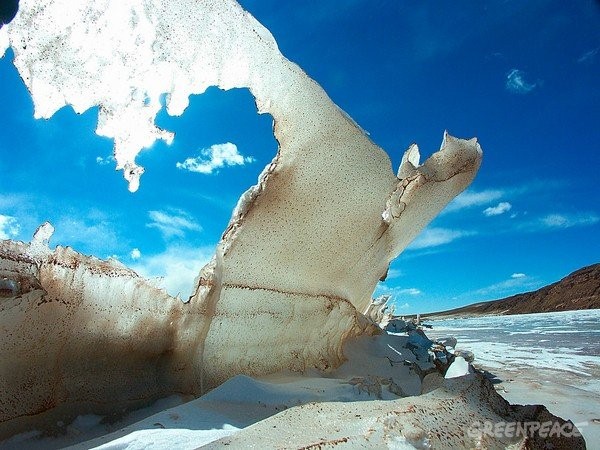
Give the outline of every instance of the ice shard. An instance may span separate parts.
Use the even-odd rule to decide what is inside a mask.
[[[3,373],[0,403],[11,407],[2,409],[0,430],[62,406],[70,411],[95,410],[111,402],[127,405],[172,392],[201,393],[236,374],[258,375],[282,370],[329,369],[344,361],[343,343],[351,337],[381,332],[364,314],[376,284],[395,258],[444,206],[471,182],[482,160],[478,141],[458,139],[445,133],[441,149],[420,166],[418,147],[410,146],[396,175],[387,156],[327,95],[319,85],[280,53],[270,32],[232,0],[150,0],[143,2],[131,0],[21,0],[19,12],[11,23],[0,30],[0,46],[13,48],[14,62],[34,100],[36,117],[48,117],[67,104],[79,112],[99,105],[97,133],[115,139],[114,156],[132,191],[138,190],[142,168],[135,163],[135,155],[158,139],[170,141],[174,136],[153,123],[166,93],[168,114],[183,114],[191,94],[201,93],[210,86],[248,88],[256,100],[258,112],[271,114],[279,150],[253,187],[242,196],[212,260],[199,274],[195,293],[186,305],[151,287],[131,271],[60,248],[54,251],[42,246],[44,230],[29,244],[3,242],[0,247],[0,270],[7,272],[7,298],[0,306],[0,324],[10,344],[0,348],[0,369]],[[17,293],[12,282],[28,288]]]

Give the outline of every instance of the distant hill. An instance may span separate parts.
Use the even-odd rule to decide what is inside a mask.
[[[520,314],[600,308],[600,262],[575,271],[557,282],[541,288],[535,291],[519,294],[502,299],[478,303],[464,307],[436,313],[424,314],[423,317],[442,316],[461,316],[480,315],[503,314],[507,315],[514,314]]]

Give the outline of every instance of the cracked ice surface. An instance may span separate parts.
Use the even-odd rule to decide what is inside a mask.
[[[327,370],[344,362],[343,343],[354,336],[379,332],[360,312],[366,309],[377,281],[386,273],[389,263],[453,197],[471,183],[482,158],[477,140],[461,140],[445,134],[441,150],[420,165],[416,144],[406,152],[396,177],[388,157],[298,66],[283,57],[270,33],[233,0],[125,1],[22,0],[16,19],[0,31],[0,50],[10,44],[15,54],[15,63],[34,100],[36,117],[49,117],[58,109],[69,104],[78,112],[99,105],[98,134],[114,138],[117,167],[123,170],[131,191],[137,190],[142,169],[135,162],[136,154],[159,138],[169,142],[173,134],[154,125],[162,94],[166,94],[168,114],[183,114],[190,94],[204,92],[209,85],[222,88],[247,87],[255,97],[259,112],[272,114],[279,151],[254,185],[242,196],[211,262],[200,273],[194,295],[187,306],[151,287],[125,269],[110,277],[103,271],[107,264],[60,248],[54,252],[40,248],[50,230],[43,228],[30,245],[8,243],[0,261],[13,275],[25,271],[42,286],[25,297],[12,299],[16,338],[1,350],[2,369],[16,375],[32,373],[36,367],[50,365],[55,369],[39,374],[34,384],[50,393],[45,397],[15,381],[0,392],[15,409],[1,420],[47,410],[56,405],[90,401],[105,402],[116,397],[126,403],[128,395],[139,395],[144,384],[150,392],[169,390],[199,394],[236,374],[263,374],[285,369],[300,371],[312,367]],[[64,353],[54,352],[54,344],[82,357],[81,367],[91,364],[100,378],[104,375],[112,381],[93,380],[100,388],[88,390],[83,371],[63,371]],[[51,312],[58,335],[29,350],[27,324],[48,317]],[[130,353],[137,355],[122,367],[114,367],[113,358]],[[169,332],[158,344],[144,344],[143,336]],[[5,353],[26,355],[27,364],[18,364]],[[107,292],[116,293],[117,305],[105,306]],[[134,391],[128,384],[128,377],[137,380]],[[69,389],[52,389],[67,381]],[[97,346],[99,335],[107,347]],[[244,327],[243,341],[237,332]],[[111,339],[121,344],[110,347]]]

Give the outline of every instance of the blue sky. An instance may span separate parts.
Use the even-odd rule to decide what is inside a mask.
[[[439,148],[444,129],[457,137],[479,137],[485,158],[474,184],[445,210],[392,265],[389,278],[376,291],[393,295],[399,311],[408,313],[434,311],[531,290],[554,281],[580,267],[600,261],[600,185],[598,181],[600,125],[600,5],[593,1],[553,1],[423,2],[362,0],[285,2],[270,0],[245,0],[240,3],[273,32],[282,52],[322,85],[333,100],[357,121],[390,156],[396,169],[404,149],[416,141],[425,157]],[[171,117],[162,111],[156,123],[177,134],[170,147],[162,142],[143,152],[137,161],[146,168],[139,191],[132,195],[111,159],[112,141],[95,135],[96,108],[79,115],[64,107],[49,120],[33,120],[33,104],[13,65],[10,50],[0,62],[0,237],[28,241],[38,224],[48,219],[57,229],[51,242],[104,258],[113,256],[147,276],[162,276],[171,293],[188,292],[203,263],[209,259],[239,195],[255,182],[259,173],[277,152],[270,115],[257,116],[252,96],[245,90],[221,91],[212,87],[205,94],[193,97],[183,117]]]

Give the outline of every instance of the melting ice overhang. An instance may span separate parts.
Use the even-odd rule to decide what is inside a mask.
[[[259,374],[286,368],[301,370],[309,365],[325,368],[341,363],[343,340],[369,330],[360,313],[368,304],[377,281],[383,276],[390,263],[444,206],[471,182],[480,164],[481,150],[476,140],[461,140],[445,134],[441,149],[420,166],[418,149],[414,144],[406,151],[397,175],[393,173],[388,155],[373,143],[353,121],[333,103],[319,85],[280,53],[271,34],[233,0],[21,0],[18,14],[10,24],[0,29],[0,56],[11,46],[15,56],[14,63],[34,99],[35,116],[47,118],[64,105],[71,105],[78,113],[99,105],[97,134],[114,138],[117,167],[123,170],[131,191],[137,190],[143,169],[134,162],[137,154],[158,139],[173,140],[173,134],[156,126],[154,120],[161,106],[159,97],[166,93],[168,114],[179,115],[187,108],[189,95],[202,93],[210,86],[248,88],[255,98],[259,112],[272,114],[279,151],[257,181],[240,199],[211,263],[201,271],[190,305],[173,307],[175,320],[168,321],[173,341],[166,345],[182,374],[187,363],[191,368],[187,390],[199,391],[237,373]],[[52,259],[69,273],[71,254],[37,252],[14,246],[6,251],[28,258],[43,269]],[[55,295],[68,295],[78,308],[101,309],[103,290],[84,290],[85,302],[78,302],[66,282]],[[79,271],[83,287],[101,282]],[[109,283],[123,283],[134,275],[123,273]],[[245,342],[238,340],[239,322],[245,323]],[[133,290],[138,280],[122,292],[139,299]],[[103,281],[103,269],[92,273]],[[83,266],[99,264],[86,259]],[[120,322],[119,336],[126,334]],[[192,387],[198,378],[202,387]]]
[[[159,97],[167,93],[167,112],[175,116],[184,113],[190,95],[204,92],[209,86],[250,88],[260,112],[271,113],[280,150],[274,162],[264,170],[259,184],[246,193],[237,207],[225,238],[228,250],[236,235],[235,265],[248,256],[248,244],[260,263],[246,268],[244,283],[260,287],[275,284],[287,290],[323,293],[323,284],[332,284],[325,293],[349,299],[361,309],[369,299],[375,282],[387,265],[443,206],[470,183],[480,163],[480,149],[475,140],[466,141],[445,137],[442,149],[419,168],[419,150],[413,145],[405,154],[397,179],[391,171],[389,158],[327,97],[324,91],[297,66],[281,55],[271,34],[233,0],[125,1],[22,0],[18,15],[9,26],[0,29],[0,57],[10,45],[15,53],[14,61],[35,102],[35,116],[47,118],[66,104],[78,112],[99,105],[97,134],[113,138],[117,168],[122,169],[132,191],[137,190],[143,169],[135,163],[136,154],[159,138],[171,142],[173,134],[153,124],[161,105]],[[275,228],[280,230],[273,239],[255,239]],[[282,255],[283,247],[294,248],[293,255]],[[364,245],[356,245],[358,235]]]

